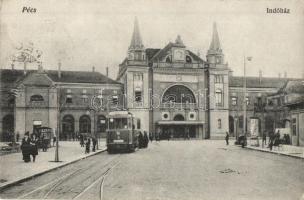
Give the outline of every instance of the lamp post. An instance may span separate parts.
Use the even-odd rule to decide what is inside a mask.
[[[246,84],[246,60],[251,61],[252,59],[252,57],[245,57],[244,55],[244,86],[243,90],[244,94],[244,113],[243,128],[244,135],[246,138],[247,133],[246,128],[247,130],[247,111],[246,113],[247,109],[247,105],[246,92],[247,89],[245,88],[247,87]]]

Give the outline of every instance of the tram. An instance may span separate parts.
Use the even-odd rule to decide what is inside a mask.
[[[113,153],[113,152],[118,150],[130,152],[134,152],[135,150],[138,146],[138,137],[140,130],[140,119],[136,118],[135,117],[134,115],[126,111],[113,111],[108,114],[106,118],[107,124],[107,128],[106,132],[107,134],[106,139],[107,149],[108,153]]]

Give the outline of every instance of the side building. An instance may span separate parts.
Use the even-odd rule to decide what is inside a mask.
[[[77,133],[95,134],[99,137],[105,134],[106,125],[105,122],[105,117],[108,110],[121,109],[121,94],[123,85],[95,71],[88,72],[82,71],[61,71],[59,64],[59,70],[15,70],[5,69],[1,70],[1,110],[0,123],[1,137],[2,141],[8,141],[12,134],[20,133],[21,138],[27,130],[31,133],[35,132],[37,128],[43,126],[52,128],[60,131],[60,139],[72,139],[76,137]]]

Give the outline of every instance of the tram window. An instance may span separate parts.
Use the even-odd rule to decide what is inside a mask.
[[[111,118],[109,121],[109,128],[112,129],[127,129],[128,127],[128,122],[127,118]]]

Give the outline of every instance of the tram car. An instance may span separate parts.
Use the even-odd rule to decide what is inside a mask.
[[[134,152],[135,150],[138,146],[138,137],[140,130],[140,119],[136,118],[135,117],[134,115],[126,111],[113,111],[108,114],[106,118],[107,123],[106,138],[107,149],[108,153],[112,153],[116,151],[121,151]]]

